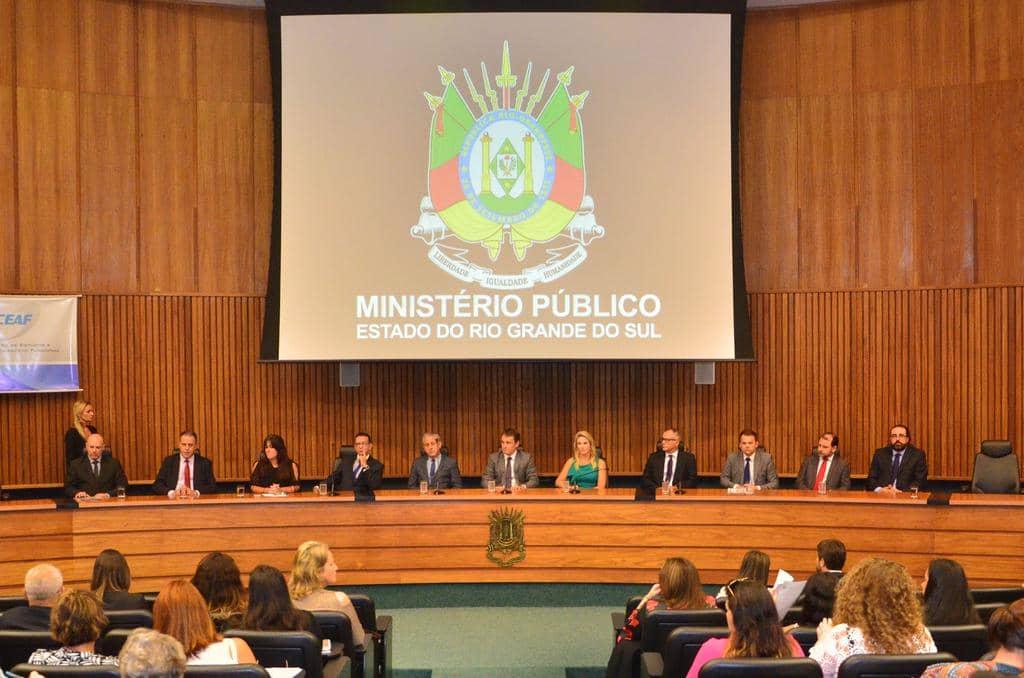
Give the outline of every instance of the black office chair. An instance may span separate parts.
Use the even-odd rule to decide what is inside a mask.
[[[384,676],[393,665],[391,661],[391,644],[389,640],[389,631],[393,618],[389,615],[377,615],[374,598],[364,594],[348,594],[351,600],[365,632],[372,637],[374,676],[378,678]],[[363,674],[357,674],[353,664],[352,675],[354,676]],[[370,646],[370,638],[367,638],[367,650]]]
[[[365,657],[365,651],[355,648],[353,637],[351,622],[348,616],[341,612],[335,611],[318,610],[310,612],[317,621],[324,638],[342,646],[344,655],[351,660],[351,673],[353,677],[364,675]]]
[[[725,613],[717,609],[699,609],[695,610],[655,610],[647,615],[643,622],[641,634],[641,644],[642,652],[660,652],[669,634],[678,627],[723,628],[727,626]]]
[[[27,600],[22,594],[17,596],[0,596],[0,612],[13,608],[27,605]]]
[[[74,678],[81,678],[87,676],[91,678],[119,678],[120,674],[117,666],[113,665],[44,665],[20,663],[8,670],[12,673],[21,676],[28,676],[34,671],[41,673],[45,672],[45,676],[59,678],[63,677]]]
[[[958,660],[964,662],[975,661],[979,659],[990,650],[987,626],[979,624],[977,625],[936,626],[928,627],[937,648],[941,652],[947,652],[956,656]]]
[[[782,620],[782,624],[786,626],[797,623],[799,623],[803,613],[803,609],[802,605],[795,605],[789,609]]]
[[[125,629],[132,630],[136,628],[153,628],[153,617],[150,610],[139,610],[109,610],[105,612],[108,619],[107,631],[118,629]]]
[[[642,596],[632,596],[627,599],[625,607],[625,612],[612,612],[611,617],[613,632],[613,641],[616,641],[619,633],[625,625],[625,622],[637,607],[642,599]]]
[[[31,654],[37,649],[57,649],[62,645],[50,635],[49,631],[1,630],[0,635],[0,667],[8,667],[27,662]]]
[[[678,627],[670,632],[664,642],[660,652],[643,652],[640,658],[640,675],[646,678],[675,678],[686,675],[702,645],[711,638],[724,638],[730,634],[727,627],[696,627]]]
[[[269,678],[269,674],[264,667],[258,664],[239,664],[235,665],[208,665],[186,666],[185,678]]]
[[[820,665],[812,659],[801,658],[720,658],[709,661],[699,671],[700,678],[820,678],[822,674]]]
[[[976,605],[991,603],[997,603],[1008,604],[1024,597],[1024,587],[993,587],[989,588],[971,589],[971,595]]]
[[[1020,494],[1020,476],[1021,472],[1019,459],[1013,452],[1011,443],[1007,440],[987,440],[982,442],[980,451],[975,456],[971,487],[971,492],[975,493],[998,494]]]
[[[816,627],[795,627],[789,634],[796,640],[803,650],[805,655],[809,655],[810,648],[817,642],[817,631]]]
[[[104,634],[96,642],[96,653],[109,656],[118,656],[125,642],[134,629],[126,628],[122,628],[112,629],[108,628]]]
[[[988,603],[976,604],[976,609],[978,612],[982,624],[987,625],[992,615],[996,610],[1006,606],[1008,603],[996,602]]]
[[[305,670],[307,678],[323,678],[323,664],[320,641],[311,633],[304,631],[289,632],[279,631],[255,631],[234,629],[225,632],[224,636],[245,639],[260,664],[265,667],[300,667]]]
[[[932,654],[888,655],[869,654],[855,655],[848,658],[841,664],[838,671],[837,678],[919,678],[922,672],[931,664],[950,662],[955,662],[956,658],[949,653],[941,652]]]

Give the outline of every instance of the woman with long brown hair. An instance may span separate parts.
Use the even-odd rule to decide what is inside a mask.
[[[222,633],[227,630],[240,627],[247,609],[247,594],[242,582],[239,568],[231,555],[216,551],[206,555],[199,563],[193,576],[191,582],[204,598],[217,631]]]
[[[263,441],[263,451],[251,470],[251,489],[254,494],[267,494],[290,493],[299,491],[299,466],[289,458],[287,449],[283,438],[276,434],[270,434]]]
[[[177,639],[182,644],[189,665],[218,664],[246,664],[257,663],[251,649],[244,640],[237,638],[224,638],[216,632],[204,599],[192,584],[184,580],[174,580],[165,585],[153,605],[153,629]]]

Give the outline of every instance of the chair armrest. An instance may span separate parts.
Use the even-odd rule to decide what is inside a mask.
[[[642,678],[659,678],[663,675],[664,669],[663,657],[660,653],[654,652],[644,652],[641,656],[641,674]]]
[[[612,623],[613,631],[617,632],[622,629],[625,624],[626,616],[624,612],[618,611],[611,613],[611,619]]]
[[[376,627],[375,631],[382,635],[386,634],[392,622],[392,617],[389,615],[381,615],[376,617],[376,621],[375,623]]]

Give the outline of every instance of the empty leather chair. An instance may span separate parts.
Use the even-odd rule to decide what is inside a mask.
[[[790,633],[802,648],[805,654],[809,656],[810,648],[817,642],[817,631],[816,627],[795,627]]]
[[[1007,603],[997,602],[992,603],[976,604],[976,609],[978,612],[981,622],[986,625],[994,612],[998,609],[1007,605]]]
[[[972,589],[971,594],[974,601],[977,605],[992,603],[997,603],[1008,604],[1024,597],[1024,587],[992,587],[988,588]]]
[[[808,658],[719,658],[707,662],[701,669],[699,673],[700,678],[752,678],[756,677],[771,678],[821,678],[822,674],[818,663]]]
[[[320,640],[311,633],[304,631],[254,631],[233,629],[225,632],[224,637],[242,638],[249,645],[260,664],[265,667],[302,667],[305,671],[306,678],[323,678],[323,664]]]
[[[1011,443],[1007,440],[987,440],[982,442],[981,451],[975,455],[974,468],[972,476],[971,491],[975,493],[998,494],[1020,494],[1020,465],[1018,457],[1013,452]]]
[[[13,608],[27,605],[26,598],[22,595],[16,596],[13,595],[9,596],[0,596],[0,612]]]
[[[152,628],[153,624],[153,617],[151,611],[142,609],[137,610],[109,610],[105,612],[108,619],[108,623],[107,630],[122,629],[132,630],[136,628]]]
[[[727,626],[725,611],[716,609],[680,610],[666,610],[660,609],[649,613],[644,620],[641,633],[641,647],[643,652],[660,652],[668,636],[675,628],[683,626],[711,628],[723,628]]]
[[[108,628],[104,634],[96,642],[96,653],[110,656],[118,656],[125,642],[134,629],[124,628],[112,629]]]
[[[727,627],[700,627],[680,626],[670,632],[664,642],[660,652],[644,652],[640,657],[641,676],[654,678],[663,676],[667,678],[677,678],[686,674],[689,670],[701,646],[710,638],[724,638],[730,634]]]
[[[942,652],[931,654],[890,655],[870,654],[856,655],[848,658],[839,666],[838,678],[918,678],[927,666],[937,663],[952,662],[957,661],[954,656],[948,653]]]
[[[186,667],[185,678],[268,678],[269,674],[264,667],[258,664],[239,664],[237,665],[214,665],[192,666]]]
[[[966,662],[978,660],[991,649],[989,645],[988,631],[986,625],[932,626],[928,627],[938,651],[953,654],[960,661]]]
[[[35,664],[21,663],[8,670],[12,673],[21,676],[28,676],[34,671],[45,674],[45,676],[58,678],[65,677],[73,678],[77,677],[81,678],[87,676],[91,678],[119,678],[120,674],[117,666],[111,665],[83,665],[79,666],[41,665]]]
[[[37,649],[56,649],[60,647],[60,643],[53,638],[48,631],[36,631],[4,630],[0,633],[0,667],[10,667],[26,662],[31,654]]]

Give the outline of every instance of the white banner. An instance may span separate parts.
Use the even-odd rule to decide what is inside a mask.
[[[18,393],[80,390],[77,348],[77,296],[0,296],[0,393]]]

